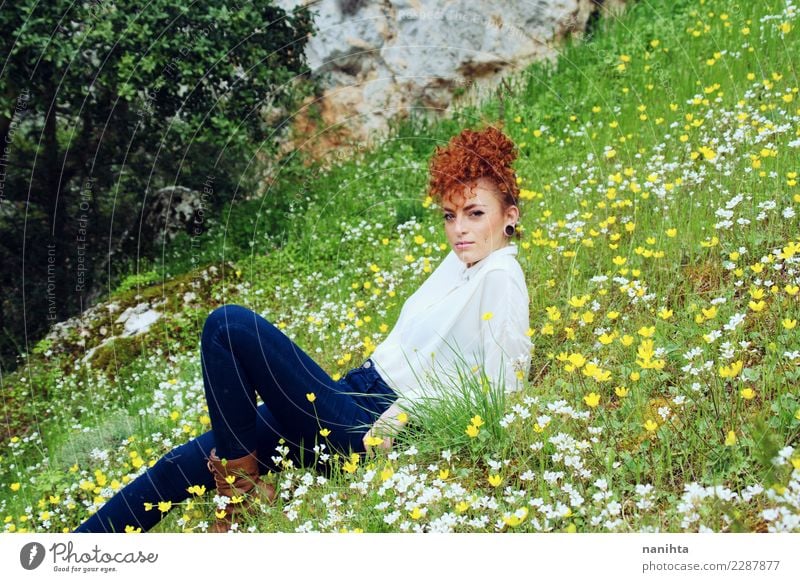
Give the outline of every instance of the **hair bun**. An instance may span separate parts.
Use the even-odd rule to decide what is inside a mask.
[[[440,198],[454,191],[461,191],[466,183],[481,177],[489,177],[493,179],[502,193],[511,197],[514,205],[518,199],[519,190],[512,165],[518,155],[515,143],[495,126],[490,125],[480,130],[465,129],[450,139],[446,147],[437,146],[430,162],[430,172],[429,195]]]

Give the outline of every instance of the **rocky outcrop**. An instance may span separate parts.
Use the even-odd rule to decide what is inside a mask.
[[[298,112],[295,134],[300,137],[290,146],[323,152],[352,139],[363,143],[370,134],[380,135],[394,116],[406,116],[413,109],[441,115],[460,95],[472,99],[495,87],[505,75],[525,67],[534,60],[555,58],[558,43],[568,36],[581,36],[591,18],[621,9],[627,0],[541,0],[481,2],[466,0],[441,0],[436,2],[417,0],[277,0],[287,11],[302,3],[309,5],[315,16],[316,32],[307,44],[306,54],[312,74],[321,84],[324,92],[317,100],[318,118],[312,121],[304,111]]]

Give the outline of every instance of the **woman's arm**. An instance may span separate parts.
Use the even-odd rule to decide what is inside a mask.
[[[531,340],[527,334],[529,327],[529,312],[527,291],[521,290],[511,274],[503,270],[493,270],[485,275],[480,306],[480,330],[484,360],[484,369],[488,378],[497,385],[502,381],[506,391],[518,390],[521,386],[520,377],[526,377],[530,361]]]

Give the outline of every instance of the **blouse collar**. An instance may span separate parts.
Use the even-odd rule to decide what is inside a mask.
[[[518,250],[516,245],[508,244],[508,245],[494,251],[475,264],[471,267],[467,268],[466,264],[461,261],[457,258],[459,262],[459,267],[458,272],[460,280],[465,281],[471,280],[480,269],[491,259],[506,255],[516,255]]]

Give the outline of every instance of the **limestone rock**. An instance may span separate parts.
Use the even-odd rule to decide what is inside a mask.
[[[288,11],[301,4],[311,5],[316,31],[307,44],[306,55],[313,76],[321,82],[324,92],[318,104],[322,122],[317,125],[300,115],[296,134],[304,141],[287,144],[285,149],[302,148],[322,153],[351,141],[364,142],[370,134],[381,136],[394,116],[407,116],[411,109],[422,109],[434,115],[443,114],[461,92],[468,100],[496,87],[503,77],[539,59],[552,59],[556,56],[558,43],[569,35],[580,37],[593,13],[605,14],[621,9],[627,0],[505,0],[477,3],[466,0],[423,1],[419,0],[277,0],[281,7]]]

